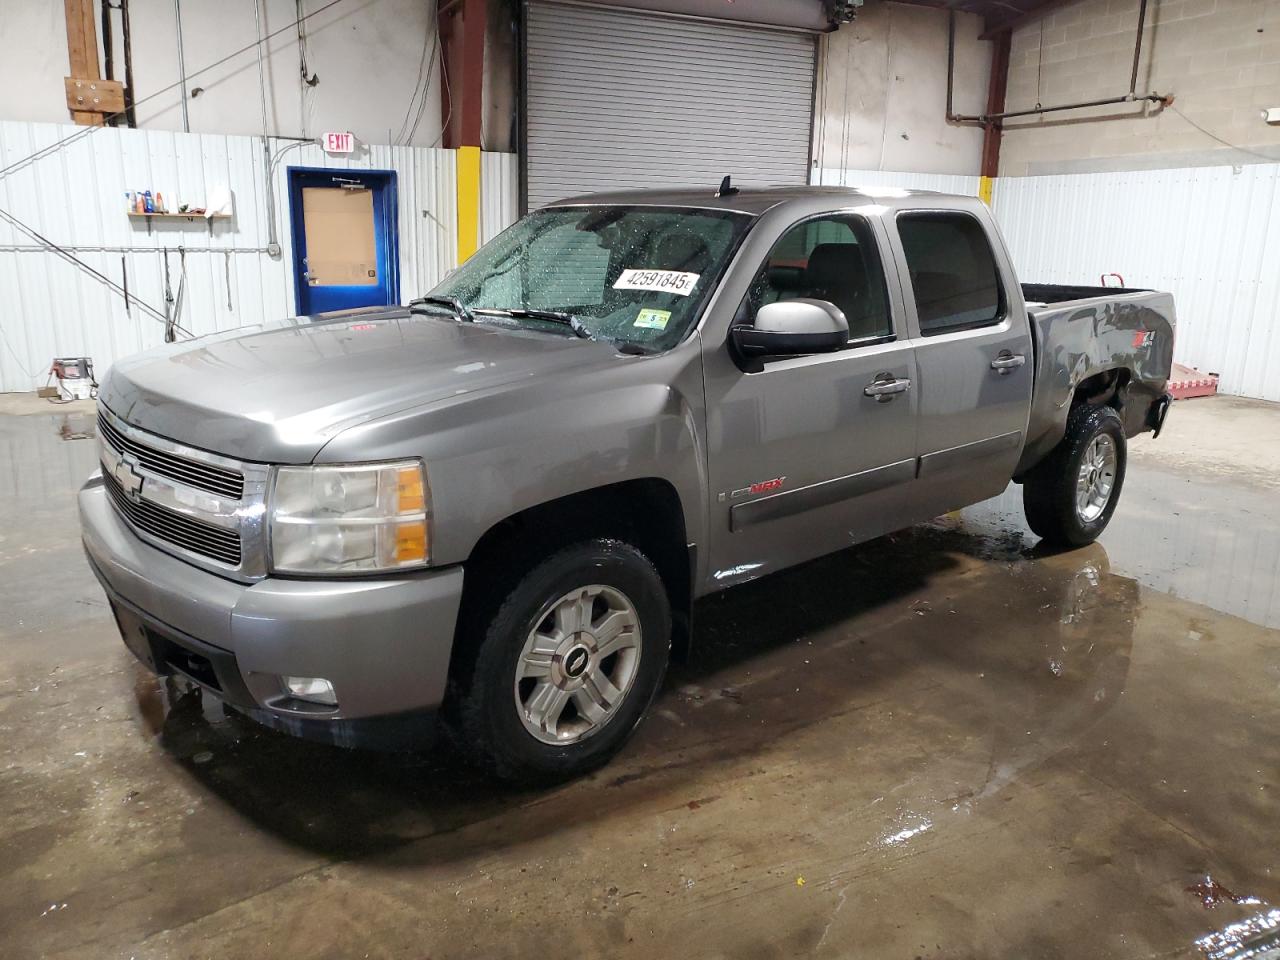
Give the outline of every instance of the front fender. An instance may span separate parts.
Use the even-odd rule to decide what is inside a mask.
[[[658,478],[671,483],[680,499],[689,542],[702,542],[706,515],[703,389],[700,358],[695,338],[666,354],[652,357],[624,357],[570,376],[539,378],[416,408],[346,430],[325,447],[316,462],[350,462],[415,456],[426,461],[432,502],[432,559],[435,564],[461,563],[486,531],[512,515],[559,498],[627,480]]]

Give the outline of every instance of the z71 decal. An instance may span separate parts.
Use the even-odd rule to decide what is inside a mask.
[[[1132,344],[1133,348],[1140,348],[1154,345],[1155,341],[1155,331],[1138,331],[1134,333]]]

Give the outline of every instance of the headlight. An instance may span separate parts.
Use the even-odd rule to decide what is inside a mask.
[[[333,466],[277,467],[270,507],[270,534],[273,570],[284,573],[311,574],[361,574],[425,566],[429,558],[429,495],[423,464],[416,460],[385,463]]]

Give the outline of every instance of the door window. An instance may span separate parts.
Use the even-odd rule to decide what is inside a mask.
[[[883,272],[876,243],[869,223],[861,217],[843,215],[815,218],[795,225],[777,242],[753,282],[743,306],[746,315],[741,322],[754,323],[755,314],[762,305],[789,299],[808,298],[829,301],[843,312],[848,322],[850,342],[889,338],[893,333]]]
[[[981,224],[969,214],[942,212],[911,212],[898,215],[897,226],[904,250],[922,335],[926,336],[998,323],[1003,314],[1002,293],[993,253]]]
[[[378,284],[373,198],[372,191],[366,188],[302,187],[302,198],[304,230],[307,255],[308,283],[313,286],[326,285],[370,286]]]

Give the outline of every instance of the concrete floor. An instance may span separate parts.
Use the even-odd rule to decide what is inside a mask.
[[[653,714],[618,760],[594,777],[550,791],[521,791],[488,783],[446,755],[402,757],[346,752],[272,735],[193,697],[171,696],[127,656],[80,552],[71,495],[94,460],[90,415],[62,409],[0,419],[0,957],[423,957],[975,958],[1232,956],[1229,945],[1280,917],[1280,670],[1280,408],[1219,398],[1177,404],[1163,438],[1136,442],[1121,508],[1100,544],[1063,555],[1042,555],[1022,525],[1017,493],[713,599],[700,606],[695,660],[675,668]]]

